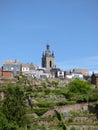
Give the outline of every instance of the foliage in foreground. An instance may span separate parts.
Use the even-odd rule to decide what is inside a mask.
[[[76,103],[77,102],[87,102],[89,98],[89,100],[97,100],[98,98],[98,91],[97,89],[95,90],[91,88],[91,84],[85,81],[82,81],[78,79],[74,79],[67,87],[57,88],[56,89],[57,84],[54,82],[51,83],[52,85],[52,89],[47,86],[47,84],[43,84],[43,87],[34,88],[33,86],[25,86],[25,88],[21,86],[19,87],[15,86],[11,87],[6,87],[5,93],[6,91],[6,96],[2,104],[4,104],[0,107],[2,107],[2,111],[0,117],[0,130],[24,130],[24,126],[29,123],[26,116],[26,111],[27,113],[26,106],[25,97],[24,93],[26,92],[27,96],[31,98],[31,100],[33,104],[33,108],[31,109],[28,108],[31,112],[36,113],[39,117],[39,118],[46,112],[50,109],[51,109],[55,106],[59,106]],[[59,121],[58,128],[56,128],[56,130],[65,127],[65,125],[62,119],[60,120]],[[42,130],[47,129],[43,126],[41,127],[39,126],[33,126],[31,129],[30,127],[27,129],[32,130],[34,130],[38,128],[38,129]],[[35,100],[32,101],[32,98],[33,99]],[[54,86],[55,89],[53,89]],[[98,107],[98,105],[95,106]],[[35,107],[34,105],[35,102]],[[63,101],[62,99],[63,97]],[[49,129],[51,130],[51,128]],[[59,99],[61,100],[58,100]],[[21,127],[23,128],[20,128]]]
[[[4,130],[17,130],[18,125],[19,127],[23,126],[24,127],[28,122],[28,117],[26,115],[26,104],[25,100],[24,93],[20,88],[16,86],[17,87],[13,86],[15,87],[8,87],[7,91],[6,89],[6,94],[1,106],[1,114],[0,119],[1,129],[3,130],[3,126],[4,128]],[[6,124],[1,124],[4,123]]]
[[[12,122],[8,122],[8,121],[5,115],[1,112],[0,113],[0,130],[18,130],[18,125],[16,123]]]

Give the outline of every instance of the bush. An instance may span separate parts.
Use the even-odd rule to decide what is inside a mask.
[[[32,110],[34,111],[33,112],[37,114],[39,116],[43,115],[43,114],[49,110],[49,108],[36,108]]]
[[[70,83],[68,87],[69,87],[70,91],[77,93],[84,94],[88,94],[88,91],[91,91],[91,84],[89,82],[77,79],[74,80]]]
[[[73,127],[71,127],[70,130],[75,130],[75,128]]]
[[[67,105],[69,103],[66,101],[62,101],[57,103],[58,106]]]
[[[69,124],[70,123],[74,121],[73,117],[72,117],[68,119]]]
[[[0,130],[18,130],[18,125],[16,123],[12,122],[8,122],[8,121],[5,115],[1,112],[0,113]]]
[[[44,91],[47,96],[51,91],[50,89],[46,88]]]
[[[56,105],[56,103],[52,102],[41,102],[36,105],[39,107],[44,107],[48,108],[49,107],[50,108]]]
[[[57,105],[60,106],[66,105],[75,104],[77,102],[75,101],[60,101],[62,102],[58,102]]]

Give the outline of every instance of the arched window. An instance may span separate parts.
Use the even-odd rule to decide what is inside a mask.
[[[50,61],[50,69],[52,66],[52,61]]]

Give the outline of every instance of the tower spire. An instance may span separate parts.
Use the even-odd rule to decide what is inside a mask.
[[[43,50],[42,56],[44,57],[44,52]]]
[[[50,51],[50,45],[48,43],[46,46],[47,51]]]
[[[47,43],[46,48],[45,55],[47,56],[51,56],[50,47],[49,43],[48,45]]]
[[[52,51],[52,55],[54,58],[54,51]]]

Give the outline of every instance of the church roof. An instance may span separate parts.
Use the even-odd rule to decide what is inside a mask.
[[[43,52],[42,56],[50,56],[54,57],[54,52],[52,51],[51,53],[50,49],[50,45],[48,43],[46,46],[46,50],[47,51]]]

